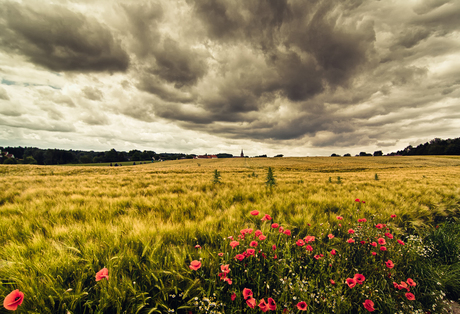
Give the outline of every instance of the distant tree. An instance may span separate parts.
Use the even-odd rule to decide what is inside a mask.
[[[151,158],[150,154],[146,151],[142,152],[140,156],[141,160],[150,160]]]
[[[213,184],[216,184],[220,183],[220,179],[221,177],[220,173],[217,169],[214,171],[213,180]]]
[[[344,157],[351,157],[350,153],[346,153],[345,155],[344,153]]]
[[[140,161],[141,159],[141,153],[138,151],[134,153],[131,157],[131,161]]]
[[[268,169],[266,180],[266,185],[271,188],[276,185],[275,175],[274,177],[273,169],[270,166]]]
[[[2,163],[7,164],[16,164],[18,163],[16,159],[12,158],[8,158]]]
[[[383,156],[383,152],[381,151],[375,151],[373,155],[374,156]]]
[[[233,156],[232,154],[226,153],[220,153],[216,155],[218,158],[232,158]]]
[[[283,157],[285,155],[281,154],[279,154],[277,155],[273,157]]]
[[[37,161],[32,157],[34,156],[28,156],[24,158],[24,163],[27,164],[37,164]]]
[[[333,157],[339,157],[341,156],[334,153],[330,156]]]
[[[91,163],[92,161],[92,159],[90,155],[81,155],[79,159],[80,163],[86,164],[87,163]]]
[[[118,154],[116,150],[114,149],[109,150],[111,151],[106,151],[104,155],[105,155],[105,162],[114,162],[118,161]]]
[[[103,157],[101,156],[95,156],[93,159],[93,163],[100,163],[104,161]]]
[[[265,154],[261,155],[255,157],[259,158],[265,158],[268,156]]]
[[[359,156],[367,156],[367,153],[365,152],[361,152],[360,151]]]

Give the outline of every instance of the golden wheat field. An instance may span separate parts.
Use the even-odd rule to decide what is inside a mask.
[[[6,295],[11,286],[20,285],[25,292],[36,297],[28,300],[28,308],[37,308],[49,313],[69,310],[73,301],[75,314],[93,305],[81,303],[88,291],[85,287],[93,273],[105,265],[128,269],[146,263],[155,270],[169,273],[159,279],[158,273],[153,277],[164,286],[155,290],[161,296],[192,280],[179,274],[187,267],[188,251],[183,247],[197,245],[217,245],[227,236],[238,232],[247,219],[249,211],[256,210],[268,214],[294,232],[301,233],[309,224],[316,225],[333,221],[337,215],[353,215],[357,211],[373,216],[397,214],[400,230],[412,230],[434,225],[448,216],[457,216],[460,212],[460,157],[356,157],[264,158],[245,158],[202,160],[179,160],[131,166],[111,167],[0,165],[0,243],[2,247],[0,255],[0,269],[2,293]],[[123,300],[131,289],[136,289],[136,276],[132,270],[128,278],[120,273],[118,290],[108,297]],[[265,185],[268,167],[272,167],[277,182],[271,189]],[[213,183],[215,169],[220,173],[219,183]],[[354,201],[357,198],[366,202],[358,208]],[[50,303],[48,295],[55,301]]]

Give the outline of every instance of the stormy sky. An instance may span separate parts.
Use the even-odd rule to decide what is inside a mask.
[[[31,146],[35,147],[92,150],[153,150],[157,152],[212,153],[228,152],[237,155],[243,148],[247,155],[282,154],[289,156],[308,156],[381,151],[387,153],[436,138],[460,138],[460,0],[250,0],[134,0],[130,1],[96,0],[13,1],[0,0],[0,146]]]

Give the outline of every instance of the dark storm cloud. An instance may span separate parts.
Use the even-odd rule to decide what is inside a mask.
[[[354,24],[350,26],[339,25],[336,20],[340,9],[349,10],[350,6],[345,4],[315,1],[307,3],[299,2],[291,4],[286,1],[260,1],[238,2],[201,0],[193,3],[195,12],[204,25],[208,36],[223,46],[231,48],[240,43],[251,49],[253,53],[262,55],[264,60],[263,68],[254,68],[242,62],[235,62],[236,67],[228,69],[225,63],[219,64],[222,77],[227,77],[222,83],[216,82],[217,94],[210,95],[204,91],[196,104],[204,110],[201,117],[192,114],[188,121],[198,123],[208,123],[212,121],[224,121],[231,122],[252,121],[243,114],[258,111],[269,101],[279,97],[284,97],[293,102],[300,102],[311,98],[329,88],[335,89],[339,86],[346,86],[355,73],[368,62],[368,54],[372,52],[373,42],[375,36],[371,23]],[[194,83],[206,73],[196,70],[205,68],[198,64],[191,73],[198,73],[189,79],[179,71],[173,62],[163,63],[157,52],[157,62],[168,74],[156,73],[168,81],[172,81],[168,75],[178,74],[182,81]],[[187,118],[181,110],[158,110],[157,114],[165,118],[183,120]],[[172,52],[165,55],[169,58],[181,55]],[[285,133],[300,136],[298,130]],[[231,75],[236,72],[240,72],[239,76]],[[238,68],[241,63],[245,68]],[[193,67],[183,66],[188,70]],[[265,77],[268,72],[271,77]],[[172,64],[168,67],[163,64]]]
[[[365,0],[273,0],[238,1],[234,0],[177,0],[99,1],[60,0],[61,5],[33,5],[29,2],[6,2],[0,9],[0,51],[25,64],[18,55],[35,64],[56,71],[73,71],[58,77],[48,70],[46,79],[30,80],[40,69],[24,72],[26,78],[19,80],[9,67],[3,79],[7,82],[22,82],[0,90],[0,99],[25,99],[40,106],[40,111],[51,121],[46,128],[51,129],[65,120],[74,121],[66,116],[78,112],[78,121],[102,130],[105,125],[135,120],[140,125],[165,125],[186,130],[184,138],[193,130],[225,141],[244,140],[262,143],[323,147],[366,146],[388,147],[396,145],[401,137],[414,138],[414,132],[445,132],[456,123],[460,94],[460,37],[460,1],[420,0],[413,2]],[[35,120],[25,121],[28,114],[3,110],[3,115],[12,114],[16,122],[37,125]],[[40,90],[39,94],[30,93],[29,83]],[[90,110],[101,110],[104,115],[96,115]],[[111,72],[91,74],[91,79],[85,72]],[[59,86],[59,91],[46,86]]]
[[[32,62],[55,71],[125,71],[129,63],[128,55],[106,27],[94,18],[84,16],[83,14],[74,12],[60,5],[49,5],[43,4],[34,6],[15,2],[7,2],[1,5],[0,13],[3,23],[0,24],[0,49],[9,53],[15,53],[26,56]]]

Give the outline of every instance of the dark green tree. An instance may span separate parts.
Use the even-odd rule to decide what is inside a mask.
[[[266,180],[266,185],[271,188],[276,185],[275,175],[274,177],[273,169],[270,166],[268,169]]]
[[[216,169],[214,172],[213,180],[213,184],[217,184],[220,183],[220,179],[221,177],[220,172]]]

